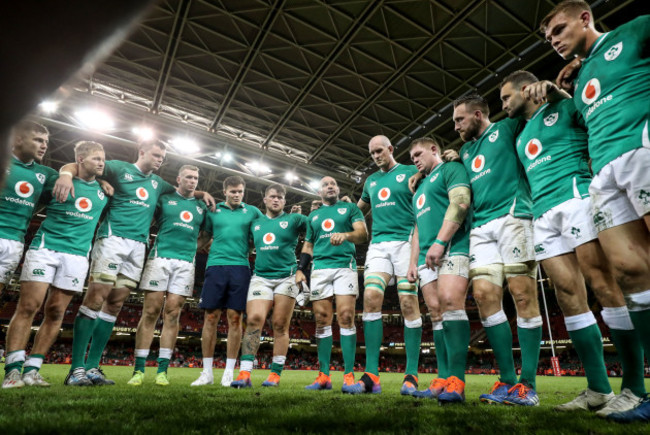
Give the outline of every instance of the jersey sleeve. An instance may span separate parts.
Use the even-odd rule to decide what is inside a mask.
[[[561,103],[566,111],[573,121],[574,125],[585,131],[588,131],[583,117],[581,113],[577,109],[572,99],[569,100],[563,100]]]
[[[366,203],[370,204],[370,198],[368,190],[368,178],[364,184],[364,185],[361,197],[360,199]]]
[[[295,215],[294,221],[295,219],[296,230],[299,232],[305,232],[307,227],[308,220],[306,215],[300,214],[295,214],[294,217]]]
[[[447,192],[457,187],[470,187],[469,177],[462,164],[455,162],[449,162],[443,167],[444,171],[444,177],[447,188]]]
[[[161,189],[161,195],[172,193],[177,189],[172,185],[166,181],[161,178],[160,177]]]
[[[360,221],[365,221],[364,217],[362,213],[358,207],[354,204],[350,207],[351,214],[350,215],[351,223],[359,222]]]
[[[211,217],[214,213],[215,212],[208,211],[205,216],[205,217],[202,230],[206,232],[211,235],[213,234],[213,222]]]
[[[48,204],[52,197],[52,191],[59,176],[59,173],[55,170],[49,167],[44,167],[46,174],[46,179],[41,196],[39,199],[39,204]]]
[[[119,173],[124,164],[124,162],[117,160],[107,160],[105,163],[104,171],[101,178],[105,179],[107,181],[111,184],[116,184]]]
[[[314,238],[315,236],[312,223],[310,219],[308,218],[305,240],[307,242],[314,244]]]

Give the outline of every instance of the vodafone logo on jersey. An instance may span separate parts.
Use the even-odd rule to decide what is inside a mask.
[[[272,233],[268,232],[270,233],[266,233],[263,237],[263,240],[264,244],[268,245],[271,244],[276,241],[276,236]]]
[[[426,198],[424,193],[417,198],[416,202],[416,206],[418,210],[423,208],[422,207],[424,206]]]
[[[146,189],[142,187],[138,187],[136,190],[136,195],[140,200],[144,201],[148,199],[149,198],[149,194],[147,190]]]
[[[599,98],[601,91],[600,81],[596,78],[592,78],[594,79],[589,80],[583,89],[582,94],[582,101],[587,105],[591,104]]]
[[[335,225],[334,220],[330,218],[326,219],[322,222],[321,227],[324,231],[330,232],[334,229]]]
[[[33,194],[34,190],[32,184],[26,181],[20,181],[16,183],[15,188],[15,193],[19,196],[23,198],[25,198],[29,197]]]
[[[80,197],[76,199],[75,204],[76,209],[80,211],[81,212],[89,212],[92,208],[92,201],[88,198],[84,197]]]
[[[378,197],[381,201],[385,201],[389,199],[391,194],[390,188],[384,187],[378,192]]]
[[[527,157],[531,160],[535,159],[541,152],[543,148],[541,143],[538,139],[534,138],[533,137],[525,146],[525,153]]]
[[[191,212],[187,211],[182,211],[180,214],[180,218],[183,222],[188,223],[192,221],[193,219],[193,215]]]
[[[473,172],[479,172],[484,169],[485,163],[485,159],[484,155],[478,155],[472,160],[471,164],[471,168]]]

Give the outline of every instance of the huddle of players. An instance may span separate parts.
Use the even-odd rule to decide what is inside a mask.
[[[263,385],[278,386],[288,346],[288,326],[296,295],[313,300],[320,373],[309,389],[330,389],[329,365],[332,343],[333,298],[336,302],[345,370],[342,391],[353,394],[381,392],[377,364],[382,337],[381,307],[385,288],[395,278],[405,322],[407,364],[401,393],[448,402],[464,402],[464,373],[470,326],[463,306],[470,278],[482,321],[502,375],[481,402],[536,406],[535,380],[542,326],[535,285],[537,258],[554,282],[567,327],[587,374],[588,389],[558,410],[600,409],[599,414],[618,420],[647,418],[648,401],[643,401],[643,351],[650,351],[650,234],[650,184],[644,169],[649,167],[648,86],[639,86],[649,74],[647,53],[643,50],[649,38],[649,16],[640,17],[604,35],[597,32],[587,3],[571,0],[560,3],[542,22],[546,37],[562,57],[580,56],[583,65],[573,64],[560,74],[578,73],[574,99],[564,99],[560,89],[525,72],[512,73],[501,85],[501,98],[509,119],[491,124],[486,101],[474,94],[455,101],[453,121],[465,144],[460,150],[461,163],[442,161],[439,144],[429,138],[416,139],[409,150],[415,167],[396,164],[388,138],[373,137],[368,148],[380,171],[369,177],[357,207],[340,200],[335,180],[326,176],[321,182],[322,207],[308,216],[284,213],[284,188],[270,185],[265,194],[266,214],[242,202],[244,180],[231,178],[224,188],[227,200],[210,213],[194,196],[213,202],[209,195],[195,191],[199,171],[194,167],[182,167],[177,190],[152,173],[163,162],[164,146],[141,149],[136,165],[106,161],[104,177],[116,190],[92,252],[91,283],[75,321],[72,367],[67,385],[109,384],[98,365],[123,301],[140,279],[149,223],[155,212],[161,228],[140,287],[147,291],[136,343],[136,370],[129,384],[141,385],[155,322],[167,291],[157,384],[167,385],[166,369],[177,332],[180,309],[192,285],[194,247],[178,235],[181,228],[202,245],[212,237],[218,249],[211,249],[200,306],[206,310],[203,338],[204,370],[193,386],[212,383],[212,359],[221,309],[228,309],[228,361],[221,384],[247,388],[264,320],[272,306],[275,340],[272,373]],[[87,260],[93,230],[107,199],[93,178],[104,170],[103,150],[94,145],[77,146],[77,163],[64,166],[55,187],[52,171],[33,162],[45,151],[48,133],[30,132],[42,146],[31,156],[17,138],[3,206],[20,213],[20,219],[3,218],[5,252],[4,277],[11,275],[32,210],[42,191],[55,197],[48,203],[48,216],[28,253],[22,275],[21,299],[9,329],[6,374],[3,386],[48,385],[38,373],[43,356],[53,341],[73,291],[80,291],[85,277],[70,275],[71,266]],[[354,246],[367,238],[361,211],[373,210],[373,235],[365,266],[363,314],[367,370],[357,383],[352,372],[356,345],[353,302],[358,294]],[[621,395],[615,396],[606,377],[600,333],[586,302],[586,278],[603,307],[602,316],[621,355],[624,373]],[[426,390],[418,391],[417,369],[422,327],[415,283],[418,279],[433,323],[439,375]],[[520,379],[515,374],[510,326],[501,306],[504,277],[515,302],[522,363]],[[51,283],[44,319],[29,359],[25,361],[27,330]],[[248,316],[239,377],[231,382],[241,336],[241,315],[245,307]],[[257,252],[256,274],[251,281],[247,255],[249,234],[253,235]],[[300,231],[308,232],[297,270],[293,254]],[[409,191],[409,178],[419,171],[422,176],[414,196]],[[302,284],[313,260],[311,291]],[[79,223],[57,222],[58,214]],[[589,172],[589,156],[595,177]],[[6,207],[10,203],[27,207]]]

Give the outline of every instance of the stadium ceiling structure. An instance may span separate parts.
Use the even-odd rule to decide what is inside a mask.
[[[199,187],[218,194],[223,177],[236,173],[244,174],[249,184],[248,202],[258,205],[265,185],[275,181],[289,186],[288,203],[316,197],[309,183],[327,174],[336,178],[344,194],[359,196],[364,178],[375,170],[366,149],[371,136],[384,133],[396,147],[397,161],[408,162],[407,146],[411,139],[429,134],[446,146],[458,147],[460,143],[451,121],[453,99],[475,90],[490,99],[493,121],[502,117],[497,87],[504,76],[517,69],[529,69],[541,78],[553,79],[565,62],[553,52],[538,30],[539,21],[558,2],[547,0],[161,0],[120,46],[90,73],[71,81],[59,94],[67,96],[55,113],[38,115],[52,131],[50,161],[53,166],[72,160],[72,144],[79,139],[95,138],[106,145],[109,158],[132,158],[136,137],[131,129],[146,126],[171,145],[172,156],[162,175],[172,180],[179,164],[195,162],[206,169]],[[591,2],[599,30],[607,31],[639,15],[649,5],[643,0],[599,0]],[[92,133],[78,123],[81,107],[103,108],[113,116],[114,127],[105,133]],[[179,136],[194,143],[173,140]]]

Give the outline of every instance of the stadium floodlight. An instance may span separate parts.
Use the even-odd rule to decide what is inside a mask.
[[[200,147],[196,141],[190,138],[184,137],[177,137],[171,141],[171,143],[177,152],[184,154],[189,154],[196,153],[200,151]]]
[[[216,152],[214,155],[215,158],[220,159],[222,157],[222,153],[220,152]]]
[[[222,159],[225,162],[229,162],[233,160],[233,157],[231,153],[227,153],[227,152],[223,154]]]
[[[94,109],[85,109],[75,112],[75,116],[82,126],[90,130],[103,131],[108,131],[114,129],[114,121],[108,114],[102,111]]]
[[[290,182],[292,182],[298,180],[298,177],[292,172],[287,172],[285,175],[285,179]]]
[[[40,109],[45,113],[48,114],[55,113],[58,108],[58,102],[47,100],[48,101],[44,101],[39,104]]]
[[[320,187],[320,181],[316,180],[314,180],[309,183],[309,187],[310,187],[314,190],[318,190]]]
[[[255,161],[251,162],[249,162],[245,164],[251,171],[257,174],[264,173],[268,174],[272,172],[272,170],[266,165],[262,163]]]
[[[153,139],[154,137],[154,132],[151,128],[147,127],[133,127],[132,132],[138,137],[140,141],[149,141]]]

